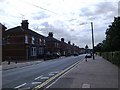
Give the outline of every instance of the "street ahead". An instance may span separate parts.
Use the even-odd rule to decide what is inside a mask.
[[[41,84],[52,77],[63,71],[67,68],[79,61],[83,60],[84,56],[85,55],[79,55],[81,56],[76,56],[66,57],[55,59],[56,60],[42,61],[41,63],[28,66],[19,68],[12,69],[8,70],[4,70],[2,73],[2,80],[3,78],[2,84],[2,88],[12,88],[16,89],[18,88],[23,89],[27,88],[28,89],[36,87],[36,86]]]

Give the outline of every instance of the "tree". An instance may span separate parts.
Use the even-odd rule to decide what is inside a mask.
[[[114,19],[114,23],[113,21],[111,26],[110,24],[106,30],[106,34],[105,32],[106,36],[106,40],[103,41],[103,49],[102,47],[103,51],[119,51],[120,50],[119,45],[120,47],[120,17],[115,17]]]
[[[94,48],[95,52],[101,52],[101,49],[103,45],[102,43],[98,43]]]
[[[88,49],[88,45],[87,46],[86,44],[85,49]]]
[[[114,20],[111,25],[110,24],[106,30],[105,35],[106,33],[106,39],[101,42],[103,43],[99,43],[95,46],[95,50],[98,51],[102,51],[106,52],[113,51],[120,51],[120,17],[114,17]]]

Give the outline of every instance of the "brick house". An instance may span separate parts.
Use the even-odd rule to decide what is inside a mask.
[[[2,59],[0,60],[4,61],[5,54],[4,50],[5,52],[5,44],[6,46],[5,37],[5,31],[7,28],[3,25],[0,23],[0,46],[1,44],[0,48],[0,52],[1,54],[0,55]]]
[[[5,59],[8,60],[28,60],[32,59],[43,58],[45,51],[45,37],[35,32],[30,29],[29,30],[29,25],[28,20],[22,20],[21,26],[19,26],[6,30],[5,35],[6,33],[6,44],[5,49],[6,47],[5,52]]]
[[[68,45],[65,41],[64,43],[64,38],[61,38],[60,49],[61,56],[67,56],[68,52]]]
[[[53,37],[53,33],[51,32],[49,32],[48,36],[46,38],[46,53],[54,54],[55,53],[60,53],[60,41],[56,39]]]
[[[73,55],[72,54],[72,46],[70,41],[68,41],[67,48],[67,56]]]

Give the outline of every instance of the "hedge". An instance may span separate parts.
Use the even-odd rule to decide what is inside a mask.
[[[112,63],[120,67],[120,51],[116,51],[114,52],[106,52],[98,53],[98,55],[99,55],[106,59]]]

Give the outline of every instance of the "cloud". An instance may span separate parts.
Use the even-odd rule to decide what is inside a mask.
[[[98,14],[104,14],[110,12],[115,12],[117,9],[113,4],[112,2],[102,2],[98,4],[97,3],[95,13]]]
[[[91,28],[90,23],[91,21],[94,22],[95,43],[100,42],[105,38],[105,34],[104,33],[108,25],[113,21],[114,17],[115,16],[116,16],[118,11],[117,7],[118,3],[117,2],[118,0],[112,1],[114,0],[109,0],[109,2],[107,2],[104,0],[100,1],[94,0],[87,0],[89,1],[81,0],[63,0],[65,1],[57,0],[34,0],[36,1],[30,0],[25,1],[31,3],[32,3],[37,6],[39,6],[43,8],[45,8],[44,10],[40,8],[38,8],[30,4],[22,2],[21,0],[0,0],[0,21],[5,23],[7,27],[15,27],[16,25],[20,25],[20,24],[22,20],[22,15],[20,14],[24,14],[26,19],[28,19],[29,23],[29,28],[34,30],[43,35],[47,36],[49,32],[53,32],[54,33],[54,37],[60,40],[60,38],[64,37],[66,42],[71,41],[71,43],[76,43],[74,44],[81,46],[79,47],[84,47],[87,43],[91,48]],[[51,12],[47,11],[50,10]],[[45,9],[49,9],[47,10],[45,10]],[[51,13],[54,12],[56,13]]]
[[[48,28],[50,28],[54,27],[47,22],[45,22],[40,25],[44,26]]]
[[[5,0],[0,0],[0,2],[5,2]]]
[[[31,17],[36,20],[40,20],[45,18],[49,18],[50,16],[44,12],[38,12],[36,13]]]
[[[96,4],[92,6],[91,5],[88,9],[88,7],[84,7],[80,9],[81,13],[80,16],[88,18],[88,20],[94,20],[98,19],[102,17],[109,18],[113,18],[117,13],[117,8],[118,7],[114,6],[113,2],[101,2]]]

